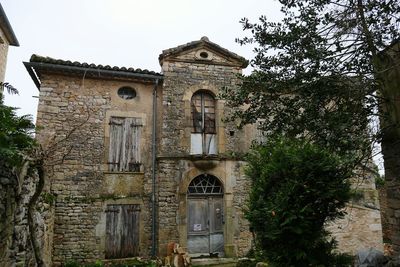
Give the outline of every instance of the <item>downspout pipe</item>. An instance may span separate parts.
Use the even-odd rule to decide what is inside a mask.
[[[159,79],[156,79],[155,82],[153,92],[153,105],[152,110],[153,108],[152,121],[153,122],[152,129],[152,198],[151,196],[152,204],[152,246],[151,255],[156,258],[157,255],[157,238],[156,217],[157,213],[156,211],[157,207],[156,202],[156,161],[157,145],[156,141],[157,121],[157,90]]]

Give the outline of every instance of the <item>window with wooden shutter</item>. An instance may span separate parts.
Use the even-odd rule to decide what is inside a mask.
[[[216,131],[215,100],[213,96],[206,91],[198,91],[193,95],[191,100],[192,118],[193,125],[192,129],[191,142],[191,154],[216,154]]]
[[[139,252],[139,222],[140,206],[136,204],[126,204],[122,205],[107,205],[106,214],[106,234],[105,257],[106,259],[125,258],[138,256]]]
[[[141,118],[115,117],[111,117],[110,122],[110,136],[109,159],[108,163],[110,171],[123,172],[137,172],[141,171],[140,143],[142,123]]]

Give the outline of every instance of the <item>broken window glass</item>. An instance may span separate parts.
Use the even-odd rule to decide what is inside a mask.
[[[216,131],[215,100],[213,96],[209,93],[205,91],[200,91],[195,93],[192,97],[191,101],[192,117],[193,123],[191,141],[191,154],[216,154]]]

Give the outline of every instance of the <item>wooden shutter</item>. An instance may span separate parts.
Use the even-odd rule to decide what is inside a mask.
[[[141,159],[140,154],[140,150],[141,128],[142,127],[141,118],[130,118],[112,117],[110,121],[110,137],[109,160],[110,171],[140,171]]]
[[[110,120],[110,136],[109,157],[109,170],[112,171],[118,171],[119,169],[120,160],[122,151],[121,152],[121,147],[123,136],[123,130],[124,118],[114,117],[113,116]]]
[[[107,259],[120,258],[124,258],[138,256],[139,252],[139,217],[140,209],[139,205],[127,204],[129,205],[107,205],[106,216],[106,245],[105,256]]]

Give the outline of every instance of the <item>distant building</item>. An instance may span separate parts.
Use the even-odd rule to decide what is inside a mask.
[[[15,35],[6,15],[0,3],[0,82],[4,82],[4,80],[6,68],[8,49],[9,46],[19,46],[19,43]]]
[[[159,57],[162,73],[138,69],[114,67],[60,60],[32,55],[30,62],[23,63],[40,91],[37,125],[40,129],[36,137],[44,147],[51,147],[51,157],[46,160],[52,166],[46,173],[46,189],[56,197],[53,217],[47,219],[47,249],[54,265],[58,266],[70,259],[80,260],[109,259],[156,254],[165,255],[169,241],[178,243],[192,255],[209,255],[229,257],[245,256],[251,247],[252,239],[248,223],[243,216],[250,180],[245,177],[243,156],[253,140],[261,136],[254,125],[249,125],[238,131],[235,123],[222,120],[229,110],[219,93],[222,88],[228,90],[237,86],[238,76],[247,65],[247,61],[242,57],[204,38],[166,50]],[[348,240],[350,236],[368,235],[365,245],[369,246],[379,242],[380,230],[368,228],[380,211],[363,209],[361,226],[356,217],[343,223],[352,227],[340,230],[343,234],[341,239]],[[359,239],[345,244],[343,250],[350,251],[361,244]]]

